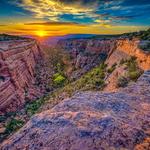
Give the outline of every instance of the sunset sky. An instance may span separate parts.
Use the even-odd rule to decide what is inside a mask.
[[[121,33],[141,30],[146,29],[150,26],[150,0],[0,0],[0,33],[4,33],[24,35],[50,36],[53,36],[69,34],[116,34]]]

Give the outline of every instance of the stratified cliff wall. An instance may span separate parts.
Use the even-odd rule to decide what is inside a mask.
[[[41,50],[36,41],[32,40],[28,39],[30,40],[11,41],[7,42],[1,42],[0,45],[1,49],[0,50],[0,111],[1,113],[10,111],[14,111],[18,106],[20,106],[25,103],[25,98],[27,97],[30,99],[34,98],[38,96],[39,96],[40,92],[38,88],[34,86],[35,82],[35,66],[38,62],[38,60],[42,59],[42,55]]]
[[[99,54],[105,54],[108,56],[106,61],[110,66],[117,62],[118,63],[121,59],[125,59],[130,56],[134,56],[137,57],[137,60],[140,68],[144,70],[146,70],[150,69],[150,53],[142,50],[142,49],[139,48],[139,43],[141,42],[137,39],[130,40],[128,39],[113,39],[109,40],[95,39],[72,39],[70,40],[62,40],[58,42],[57,47],[58,47],[67,51],[72,55],[74,56],[74,64],[83,68],[84,65],[89,64],[90,61],[92,57],[92,55],[99,56]],[[97,61],[95,56],[93,62],[93,63]],[[86,60],[85,58],[86,56]],[[82,63],[82,67],[81,65]]]
[[[68,76],[71,76],[73,78],[77,79],[78,78],[86,72],[93,68],[93,67],[97,65],[105,59],[111,50],[112,52],[115,47],[115,42],[114,40],[110,40],[88,39],[72,39],[68,40],[60,40],[57,45],[56,47],[59,49],[64,50],[70,54],[72,61],[72,65],[75,69],[71,75]]]
[[[143,51],[143,50],[139,48],[140,42],[140,41],[136,39],[134,40],[125,39],[121,40],[117,40],[117,46],[116,44],[117,50],[119,50],[131,56],[135,56],[137,59],[139,66],[140,68],[141,66],[141,69],[145,70],[149,70],[150,68],[150,52]]]

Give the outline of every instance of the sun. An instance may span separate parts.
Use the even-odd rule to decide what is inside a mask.
[[[48,34],[43,30],[38,30],[37,32],[36,30],[36,35],[42,37],[46,36]]]

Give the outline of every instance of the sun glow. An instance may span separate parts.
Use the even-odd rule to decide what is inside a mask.
[[[47,34],[45,31],[41,30],[37,31],[36,30],[36,35],[42,37],[46,36]]]

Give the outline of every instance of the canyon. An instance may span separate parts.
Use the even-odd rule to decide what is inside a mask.
[[[92,64],[92,61],[90,62],[92,55],[95,56],[100,57],[100,54],[106,56],[107,58],[106,62],[107,62],[109,66],[121,60],[122,59],[126,59],[128,55],[129,56],[134,56],[137,58],[139,67],[144,70],[146,70],[150,69],[150,56],[149,52],[143,51],[140,47],[139,49],[140,41],[141,40],[137,39],[129,40],[128,38],[122,39],[118,39],[76,39],[60,40],[57,45],[58,48],[66,51],[69,52],[72,57],[76,59],[74,61],[76,68],[80,67],[82,68],[87,64]],[[94,57],[95,62],[98,59]]]
[[[42,52],[39,46],[35,40],[28,39],[26,40],[19,40],[13,41],[15,40],[7,41],[1,41],[0,44],[0,113],[14,111],[25,103],[27,97],[31,100],[35,99],[40,96],[41,96],[41,92],[39,88],[35,85],[35,67],[38,62],[38,60],[42,59]]]
[[[35,83],[35,78],[36,76],[35,71],[35,67],[39,60],[42,60],[44,56],[43,55],[42,50],[39,45],[35,40],[27,39],[26,40],[6,41],[1,41],[0,46],[0,67],[1,65],[0,72],[0,98],[1,96],[0,103],[0,113],[6,112],[15,111],[18,107],[23,105],[27,100],[33,100],[41,96],[45,92],[38,87]],[[69,73],[70,78],[77,79],[104,60],[106,59],[106,64],[110,67],[116,63],[118,64],[122,59],[126,59],[134,55],[137,59],[138,65],[143,71],[150,69],[150,54],[142,50],[138,47],[140,41],[136,39],[132,40],[126,39],[111,39],[107,40],[95,39],[69,39],[67,40],[61,40],[57,43],[56,48],[67,52],[71,58],[71,62],[69,62],[75,69]],[[116,75],[121,73],[122,69],[118,69],[113,75],[109,77],[109,86],[111,86],[110,82],[114,82],[114,80],[110,81],[111,79],[116,78]],[[113,91],[114,87],[112,88],[105,88],[107,92],[108,90]]]
[[[150,53],[140,48],[140,40],[138,39],[119,38],[103,39],[88,39],[64,39],[59,41],[55,48],[65,52],[69,55],[69,60],[64,60],[63,62],[66,67],[69,63],[69,68],[66,72],[70,80],[70,86],[77,86],[75,81],[87,73],[92,69],[102,63],[105,63],[105,72],[100,72],[105,74],[104,78],[105,86],[100,92],[100,89],[87,91],[80,91],[80,88],[70,97],[65,96],[65,91],[60,91],[61,95],[58,95],[57,100],[53,102],[49,97],[45,99],[47,101],[41,109],[39,113],[28,119],[26,125],[13,135],[8,137],[2,144],[0,147],[1,150],[32,149],[63,150],[67,149],[74,150],[83,149],[87,150],[106,149],[114,149],[118,148],[129,149],[145,149],[150,147],[150,130],[150,120],[149,116],[150,110]],[[44,51],[41,47],[38,42],[32,39],[25,39],[27,40],[7,41],[1,41],[0,58],[0,113],[15,111],[22,106],[28,101],[36,102],[37,98],[41,98],[44,94],[44,90],[40,88],[36,81],[37,73],[36,66],[45,60]],[[134,67],[142,72],[135,83],[133,80],[127,87],[116,87],[119,77],[127,74],[128,69],[126,64],[130,62],[130,59],[137,63]],[[45,84],[44,75],[48,73],[47,69],[50,69],[50,66],[43,66],[39,66],[39,70],[44,70],[40,76],[40,80]],[[91,73],[91,80],[94,75]],[[51,96],[52,92],[49,92],[49,96]],[[38,106],[33,104],[34,108]],[[47,78],[51,78],[49,74]]]

